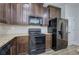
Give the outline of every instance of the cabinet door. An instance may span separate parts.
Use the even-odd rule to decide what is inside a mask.
[[[36,3],[31,4],[32,8],[31,6],[32,10],[31,8],[32,14],[30,15],[37,16],[42,16],[43,12],[43,4],[39,3],[40,4]]]
[[[18,4],[16,5],[17,7],[16,11],[17,9],[17,23],[18,25],[22,25],[23,23],[22,19],[23,21],[22,16],[23,18],[22,13],[22,4]]]
[[[54,8],[50,8],[50,18],[52,18],[56,17],[56,9]]]
[[[16,55],[17,53],[17,38],[14,38],[11,42],[12,45],[10,49],[10,54],[12,55]]]
[[[5,18],[4,16],[5,20],[5,21],[7,24],[11,24],[11,19],[12,21],[11,16],[11,4],[5,4]]]
[[[5,5],[4,9],[5,7],[4,11],[5,9],[4,15],[5,13],[4,18],[6,23],[9,24],[16,24],[17,22],[17,14],[16,5],[18,4],[13,3],[15,4],[5,4]]]
[[[50,49],[52,46],[52,36],[48,34],[46,36],[46,49]]]
[[[25,4],[17,4],[17,24],[24,25],[28,25],[29,16],[32,14],[31,9],[31,4],[27,3]]]
[[[6,4],[2,3],[0,5],[0,22],[2,23],[6,23],[5,18],[5,5]]]
[[[43,8],[43,15],[42,13],[43,21],[43,25],[48,26],[49,21],[48,18],[49,14],[48,16],[48,8],[44,7]]]
[[[56,8],[56,17],[59,17],[57,18],[61,17],[61,9],[60,8]]]
[[[29,18],[29,16],[32,14],[31,9],[31,4],[27,3],[28,4],[22,4],[22,13],[23,11],[22,17],[23,21],[22,21],[24,25],[28,25],[29,23],[28,24]]]
[[[49,19],[57,17],[61,17],[61,9],[57,7],[52,6],[48,6],[49,18]]]
[[[20,55],[24,54],[27,54],[28,52],[28,43],[29,45],[28,41],[29,37],[27,36],[19,36],[21,37],[17,37],[15,38],[11,41],[12,45],[10,49],[10,54],[15,55],[22,54]]]
[[[17,37],[17,53],[20,54],[27,54],[28,52],[28,36],[26,37],[21,36],[23,37]]]

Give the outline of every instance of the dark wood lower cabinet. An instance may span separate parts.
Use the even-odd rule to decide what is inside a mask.
[[[4,45],[5,46],[0,47],[0,55],[21,55],[28,54],[28,41],[29,37],[27,36],[19,36],[21,37],[16,37]]]
[[[52,46],[52,35],[50,34],[46,34],[46,49],[50,49]]]
[[[17,53],[20,54],[27,54],[28,52],[28,37],[17,37],[17,45],[18,49],[17,47]]]
[[[17,53],[17,37],[13,39],[12,40],[11,42],[12,46],[10,48],[10,54],[12,55],[16,55]]]
[[[19,36],[21,37],[17,37],[12,40],[12,47],[10,49],[12,55],[18,55],[22,54],[20,55],[24,54],[28,54],[28,36]]]

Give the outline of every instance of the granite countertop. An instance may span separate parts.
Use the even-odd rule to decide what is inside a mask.
[[[21,33],[19,34],[8,34],[4,35],[6,34],[0,35],[0,47],[1,47],[14,38],[18,36],[30,36],[25,33]],[[52,34],[50,33],[45,33],[48,34]]]
[[[19,34],[10,34],[4,35],[0,35],[0,47],[1,47],[14,38],[18,36],[29,36],[27,34],[23,33]]]

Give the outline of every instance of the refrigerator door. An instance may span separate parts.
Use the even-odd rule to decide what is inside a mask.
[[[63,43],[62,48],[66,48],[68,44],[68,20],[64,20],[63,23],[64,21],[63,26],[63,34],[62,45]]]
[[[67,43],[68,39],[68,33],[67,35],[68,31],[68,20],[62,19],[58,19],[58,22],[57,27],[58,25],[57,30],[57,47],[58,49],[65,48],[67,47],[68,41]]]

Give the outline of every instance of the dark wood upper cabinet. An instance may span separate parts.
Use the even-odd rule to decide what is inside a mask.
[[[3,23],[3,22],[6,23],[4,19],[4,15],[5,11],[4,8],[5,10],[5,4],[3,3],[4,4],[0,4],[0,22]]]
[[[31,11],[32,11],[31,15],[35,16],[39,16],[42,17],[43,13],[43,4],[41,3],[37,4],[39,3],[32,3],[31,6]]]
[[[49,19],[57,17],[61,17],[61,8],[60,8],[53,6],[48,6],[48,9]]]
[[[5,4],[0,4],[0,8],[1,12],[0,10],[1,14],[0,12],[1,17],[0,15],[0,21],[1,23],[12,24],[16,24],[17,22],[16,23],[17,18],[16,14],[17,16],[17,13],[16,8],[17,10],[15,2],[14,4],[10,4],[4,3]]]
[[[16,24],[17,22],[16,23],[17,17],[17,13],[16,8],[16,4],[10,4],[10,9],[11,7],[10,13],[11,11],[11,17],[10,15],[11,19],[10,21],[11,23],[12,24]],[[6,12],[6,14],[7,14],[7,13]]]
[[[17,7],[16,11],[17,9],[17,24],[22,25],[23,25],[23,9],[22,4],[18,4],[16,5]]]
[[[35,3],[29,4],[26,3],[26,4],[17,3],[19,4],[15,3],[11,3],[7,4],[9,3],[3,3],[5,4],[0,4],[0,22],[8,24],[22,25],[28,25],[29,16],[35,16],[42,17],[43,15],[43,4],[39,3],[40,4]]]
[[[26,4],[22,3],[24,4],[18,3],[8,3],[10,4],[6,3],[7,4],[3,3],[5,4],[0,4],[0,22],[8,24],[22,25],[28,25],[29,23],[28,24],[29,20],[29,16],[42,17],[43,19],[43,26],[47,26],[48,24],[49,19],[56,17],[61,17],[61,9],[57,7],[52,6],[48,6],[48,8],[43,6],[43,3],[24,3]]]

